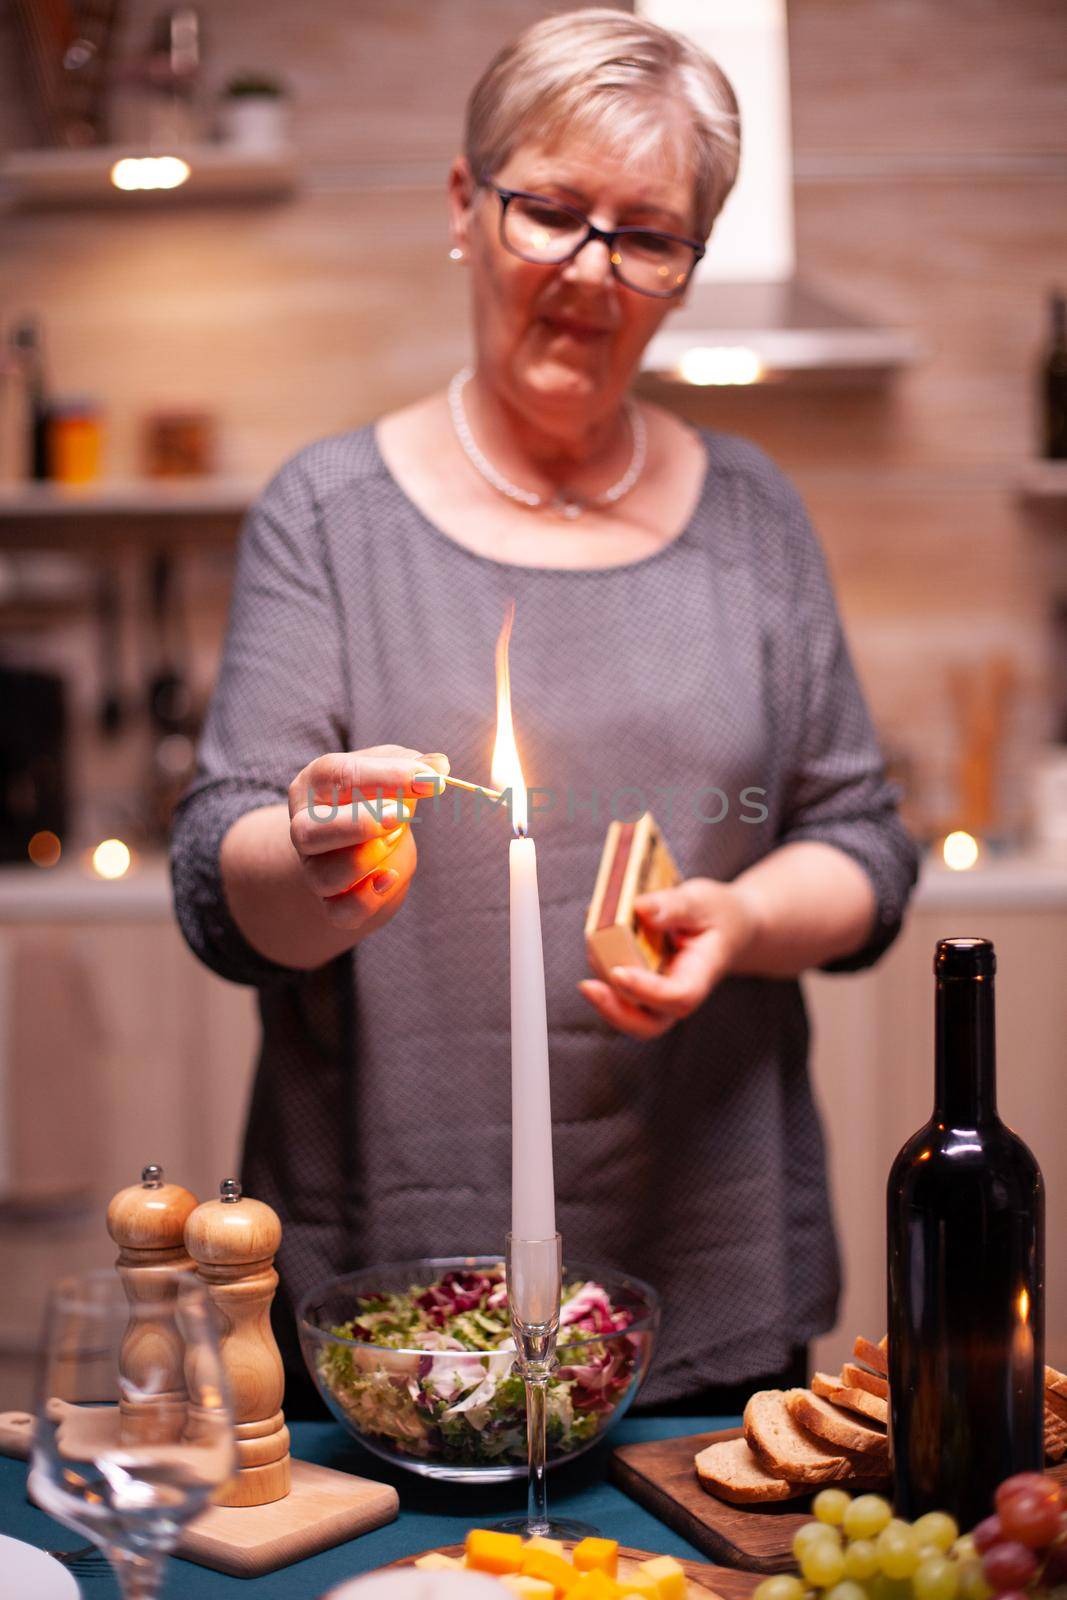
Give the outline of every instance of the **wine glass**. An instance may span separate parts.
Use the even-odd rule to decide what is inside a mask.
[[[187,1270],[158,1268],[130,1294],[112,1270],[65,1277],[50,1292],[39,1360],[35,1424],[29,1483],[31,1496],[43,1510],[95,1542],[112,1561],[124,1600],[154,1600],[159,1595],[165,1557],[178,1541],[186,1523],[198,1514],[237,1468],[233,1421],[211,1306],[201,1283]]]
[[[496,1525],[500,1530],[574,1541],[597,1533],[593,1526],[569,1519],[549,1519],[547,1504],[546,1465],[546,1428],[550,1377],[558,1365],[555,1351],[559,1326],[562,1278],[562,1253],[560,1233],[536,1241],[507,1233],[506,1268],[509,1314],[517,1352],[516,1366],[525,1384],[528,1444],[528,1491],[526,1516],[509,1518]]]

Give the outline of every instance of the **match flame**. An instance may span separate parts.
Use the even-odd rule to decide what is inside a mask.
[[[494,789],[501,791],[511,789],[511,814],[516,833],[525,835],[527,831],[527,801],[525,780],[514,734],[511,705],[509,659],[509,644],[516,606],[512,599],[508,604],[496,647],[497,727],[491,766],[491,781]]]

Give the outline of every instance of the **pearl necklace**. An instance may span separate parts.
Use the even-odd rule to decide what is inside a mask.
[[[557,490],[551,497],[523,489],[507,480],[489,461],[474,439],[462,401],[463,389],[474,374],[469,365],[456,373],[449,384],[448,401],[452,422],[459,442],[469,460],[486,482],[498,492],[515,502],[533,509],[546,509],[573,521],[588,508],[614,504],[633,488],[645,465],[647,437],[645,423],[638,406],[629,398],[626,402],[626,412],[633,438],[632,456],[626,472],[616,483],[597,496],[588,498],[566,488]]]

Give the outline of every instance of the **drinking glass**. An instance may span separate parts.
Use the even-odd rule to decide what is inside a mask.
[[[237,1468],[233,1421],[211,1306],[202,1286],[190,1272],[159,1267],[130,1294],[113,1270],[94,1272],[60,1279],[50,1293],[39,1359],[35,1424],[28,1489],[41,1508],[98,1545],[113,1564],[124,1600],[155,1600],[160,1592],[163,1562],[189,1523]]]
[[[516,1367],[524,1381],[528,1440],[528,1488],[526,1516],[509,1518],[496,1525],[500,1530],[574,1541],[597,1533],[594,1527],[571,1519],[551,1519],[548,1515],[546,1473],[546,1428],[550,1379],[557,1366],[556,1343],[559,1327],[562,1278],[562,1250],[560,1233],[541,1240],[523,1239],[509,1232],[506,1243],[506,1272],[509,1313],[517,1353]]]

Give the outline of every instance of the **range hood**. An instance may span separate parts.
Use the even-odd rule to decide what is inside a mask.
[[[908,329],[883,326],[846,310],[795,277],[784,280],[757,282],[695,282],[685,305],[670,316],[646,349],[641,367],[664,381],[701,385],[727,385],[786,380],[792,377],[822,375],[857,381],[875,381],[918,359],[919,343]]]
[[[641,368],[667,382],[702,385],[746,384],[822,374],[871,382],[915,361],[921,351],[914,333],[862,316],[796,275],[793,221],[793,182],[785,0],[635,0],[635,11],[648,20],[686,35],[718,62],[732,82],[741,110],[742,154],[738,179],[714,228],[683,307],[667,317],[645,352]]]

